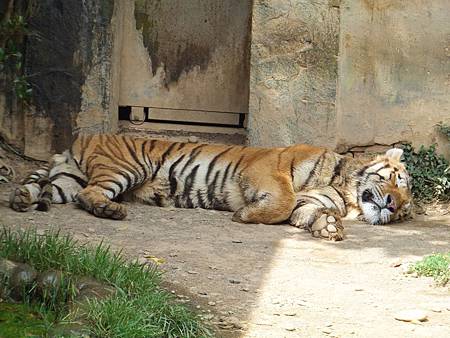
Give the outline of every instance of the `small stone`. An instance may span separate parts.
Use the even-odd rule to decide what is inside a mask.
[[[191,271],[187,271],[188,274],[198,274],[198,272],[190,270]]]
[[[296,316],[296,313],[294,312],[286,312],[282,314],[285,316]]]
[[[202,306],[198,305],[197,304],[196,309],[200,309],[201,307]]]
[[[322,237],[328,237],[329,234],[327,230],[326,229],[322,229],[321,232],[320,231]]]
[[[319,237],[320,236],[320,232],[318,231],[314,231],[313,234],[314,237]]]
[[[364,289],[362,288],[355,288],[354,291],[364,291]]]
[[[211,301],[207,303],[209,304],[207,305],[212,306],[216,306],[216,302],[212,301]]]
[[[422,322],[427,320],[428,316],[426,312],[422,310],[418,309],[412,309],[408,310],[404,310],[397,313],[396,313],[394,317],[396,320],[409,322],[416,321]]]
[[[330,215],[330,216],[327,217],[327,221],[330,223],[335,223],[336,221],[335,217]]]
[[[243,242],[240,240],[232,240],[232,243],[236,243],[239,244]]]
[[[326,328],[321,331],[326,334],[331,334],[332,332],[332,330],[330,328]]]
[[[91,227],[89,227],[88,226],[87,231],[91,233],[95,233],[95,229]]]
[[[337,232],[337,230],[335,226],[331,224],[327,225],[327,230],[330,232]]]
[[[240,290],[245,292],[249,292],[250,291],[249,288],[241,288]]]
[[[431,307],[431,311],[439,313],[442,312],[442,309],[437,307],[433,307],[432,309]]]
[[[296,327],[292,326],[286,326],[285,329],[286,331],[290,331],[291,332],[296,330]]]
[[[233,326],[233,327],[237,329],[241,329],[243,327],[241,323],[238,318],[234,317],[228,317],[226,321]]]
[[[229,282],[232,284],[240,284],[241,282],[241,281],[234,279],[229,279]]]
[[[188,138],[188,142],[193,143],[198,143],[199,139],[197,136],[189,136]]]

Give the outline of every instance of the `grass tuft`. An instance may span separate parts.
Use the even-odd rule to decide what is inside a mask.
[[[423,276],[433,277],[438,285],[445,286],[450,280],[450,252],[442,254],[442,253],[433,254],[425,257],[414,265],[413,264],[412,271],[416,271],[418,275]]]
[[[88,276],[115,287],[117,291],[114,296],[103,300],[91,300],[88,304],[86,319],[92,334],[97,337],[210,337],[212,335],[208,328],[200,321],[199,317],[182,305],[174,303],[173,295],[160,288],[161,274],[155,266],[145,268],[136,262],[128,262],[121,252],[114,252],[107,246],[102,243],[94,248],[80,244],[71,237],[57,232],[47,232],[42,235],[37,234],[36,230],[13,231],[3,227],[0,231],[0,257],[29,264],[39,271],[54,269],[63,271],[68,282],[64,284],[68,291],[64,292],[62,297],[55,297],[51,298],[52,309],[59,311],[65,306],[60,303],[70,301],[74,294],[70,289],[72,276]],[[42,316],[49,316],[45,312],[50,307],[41,305]]]

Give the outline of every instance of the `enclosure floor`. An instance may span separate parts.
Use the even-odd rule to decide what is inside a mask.
[[[404,274],[408,264],[424,255],[435,252],[450,251],[450,216],[420,217],[411,222],[386,226],[372,226],[352,221],[345,222],[346,236],[344,241],[335,243],[314,239],[307,232],[285,225],[270,226],[261,224],[244,225],[231,222],[231,213],[205,210],[166,209],[129,203],[129,215],[125,221],[98,219],[73,205],[54,206],[50,212],[17,213],[7,207],[7,197],[13,184],[0,185],[0,224],[13,228],[37,227],[41,231],[48,229],[59,229],[64,233],[69,233],[82,242],[96,243],[103,241],[115,248],[121,248],[131,258],[155,257],[164,261],[160,266],[164,271],[165,285],[183,301],[207,315],[211,322],[230,328],[234,324],[244,329],[218,330],[218,337],[382,337],[450,337],[450,293],[448,288],[435,287],[430,278],[414,278]],[[428,321],[416,324],[394,320],[395,312],[412,308],[425,310],[428,314]]]

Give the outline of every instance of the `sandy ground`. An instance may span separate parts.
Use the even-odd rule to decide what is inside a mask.
[[[435,287],[430,278],[414,278],[404,273],[409,263],[427,254],[450,250],[450,216],[422,217],[407,223],[377,227],[353,221],[345,222],[347,236],[344,241],[335,243],[312,238],[309,233],[286,225],[271,226],[259,224],[244,225],[231,222],[231,213],[205,210],[166,209],[129,203],[129,215],[125,221],[114,221],[95,218],[74,205],[57,205],[48,213],[39,212],[17,213],[7,207],[7,197],[14,185],[4,183],[0,188],[0,224],[13,228],[36,227],[41,231],[48,229],[59,229],[63,232],[72,234],[82,242],[96,243],[103,241],[115,248],[122,248],[128,257],[146,260],[145,256],[153,256],[164,261],[160,266],[165,271],[164,278],[166,287],[177,295],[178,300],[195,308],[218,328],[217,337],[390,337],[450,337],[450,293],[448,288]],[[426,310],[429,321],[416,324],[394,320],[395,312],[411,308]]]

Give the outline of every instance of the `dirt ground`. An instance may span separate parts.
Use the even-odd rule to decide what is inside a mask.
[[[357,221],[345,221],[346,239],[336,243],[312,238],[309,233],[286,225],[269,226],[260,224],[244,225],[231,222],[231,213],[205,210],[167,209],[129,203],[129,215],[125,221],[98,219],[73,205],[57,205],[48,213],[38,212],[18,213],[8,208],[7,197],[14,184],[0,184],[0,224],[12,228],[36,227],[41,231],[48,229],[59,229],[64,233],[70,233],[83,242],[96,243],[103,241],[114,248],[123,249],[127,256],[145,261],[160,260],[164,275],[165,286],[176,295],[178,301],[186,303],[198,311],[217,328],[217,337],[383,337],[450,337],[450,293],[448,288],[434,287],[431,278],[415,278],[404,273],[410,263],[427,254],[450,250],[450,215],[418,216],[414,221],[386,226],[371,226]],[[394,320],[395,313],[408,309],[420,309],[426,311],[429,320],[417,324]]]

